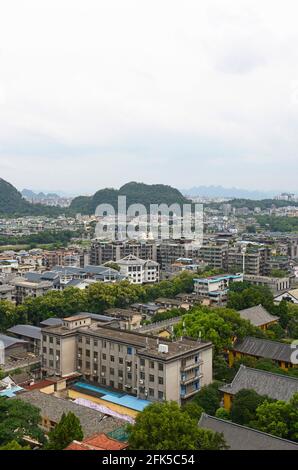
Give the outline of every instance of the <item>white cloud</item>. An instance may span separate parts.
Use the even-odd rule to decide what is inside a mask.
[[[247,187],[296,189],[298,104],[296,86],[298,79],[297,54],[297,6],[294,1],[254,0],[190,0],[183,2],[176,0],[58,0],[11,0],[0,7],[0,175],[21,187],[26,186],[91,191],[103,186],[117,186],[130,180],[167,183],[182,187],[204,184],[218,184]]]

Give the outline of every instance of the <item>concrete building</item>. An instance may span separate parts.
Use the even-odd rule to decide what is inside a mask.
[[[270,288],[273,293],[276,293],[284,291],[290,288],[290,278],[288,277],[279,278],[266,276],[258,276],[254,275],[244,274],[244,276],[243,280],[253,285],[266,286]]]
[[[154,283],[159,281],[159,265],[157,262],[150,260],[145,260],[138,258],[133,255],[129,255],[124,258],[116,262],[120,268],[120,272],[123,277],[128,279],[131,283],[136,284]]]
[[[16,338],[26,341],[28,344],[28,350],[36,354],[40,355],[41,337],[41,328],[31,325],[25,325],[19,324],[14,326],[7,330],[7,332]]]
[[[90,265],[101,265],[107,262],[111,261],[115,262],[129,255],[132,255],[144,260],[149,260],[157,261],[157,256],[156,245],[154,241],[136,241],[132,240],[120,241],[100,241],[94,240],[91,245],[90,252]]]
[[[204,278],[194,278],[194,292],[198,300],[207,305],[216,305],[218,306],[225,305],[227,301],[227,296],[230,282],[243,282],[243,275],[241,274],[230,275],[229,273],[225,275],[221,275]]]
[[[174,400],[180,404],[195,394],[203,385],[207,385],[212,382],[212,346],[210,342],[197,341],[187,338],[182,338],[176,341],[171,341],[134,332],[123,331],[91,323],[91,318],[87,315],[64,318],[62,326],[47,327],[42,329],[42,368],[45,376],[67,376],[76,372],[81,373],[84,379],[90,381],[135,395],[139,398],[153,401]]]
[[[53,283],[49,281],[33,282],[28,281],[22,278],[17,278],[9,282],[15,289],[15,298],[16,304],[20,304],[28,297],[38,297],[43,295],[47,292],[53,288]]]
[[[228,244],[226,243],[221,245],[209,242],[204,244],[200,248],[198,254],[199,259],[205,262],[210,268],[221,269],[227,270],[228,264]]]

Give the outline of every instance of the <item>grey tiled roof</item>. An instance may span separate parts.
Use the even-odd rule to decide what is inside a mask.
[[[298,450],[298,444],[272,435],[224,420],[207,415],[203,413],[199,422],[200,427],[211,430],[215,432],[222,433],[227,444],[231,450]]]
[[[47,319],[40,322],[40,325],[44,326],[48,326],[61,325],[62,323],[62,319],[53,317],[51,317]]]
[[[14,326],[7,330],[8,332],[13,334],[25,336],[29,338],[40,340],[41,338],[41,328],[36,326],[19,324]]]
[[[251,368],[241,365],[231,384],[227,384],[218,390],[234,395],[242,389],[247,389],[254,390],[261,395],[266,395],[274,399],[279,400],[289,401],[294,394],[298,392],[298,378],[288,376]]]
[[[96,433],[108,433],[118,428],[123,425],[124,421],[105,415],[100,412],[75,403],[71,400],[60,398],[40,392],[39,389],[18,394],[17,398],[33,405],[39,408],[42,416],[46,417],[56,423],[60,421],[63,413],[73,412],[79,419],[84,433],[84,437],[90,436]]]
[[[254,337],[247,337],[242,341],[238,342],[234,344],[233,350],[238,352],[257,357],[260,357],[280,361],[291,362],[291,355],[293,351],[291,345],[275,341],[262,339]]]
[[[255,326],[259,326],[278,320],[278,317],[276,316],[271,315],[262,305],[258,305],[258,306],[253,307],[239,311],[241,318],[249,321]]]
[[[23,339],[18,339],[14,337],[9,336],[2,334],[0,334],[0,342],[2,342],[4,343],[4,347],[6,348],[16,344],[21,343],[28,344],[27,341],[21,340]]]

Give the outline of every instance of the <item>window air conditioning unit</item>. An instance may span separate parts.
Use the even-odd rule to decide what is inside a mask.
[[[104,377],[105,375],[104,371],[103,373],[102,371],[101,376]]]
[[[81,356],[80,352],[78,355],[79,359]]]
[[[163,353],[168,353],[168,345],[164,344],[159,344],[158,348],[158,352]]]
[[[140,384],[144,384],[144,380],[140,379],[139,383],[140,381]]]
[[[127,367],[127,371],[130,372],[131,371],[131,367]]]

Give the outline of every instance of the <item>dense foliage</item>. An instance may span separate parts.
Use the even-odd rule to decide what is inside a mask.
[[[113,284],[101,283],[100,282],[92,284],[88,289],[84,290],[73,288],[68,288],[62,291],[50,291],[43,296],[34,298],[29,296],[21,305],[17,306],[8,301],[0,301],[0,332],[18,323],[27,323],[38,325],[41,321],[50,317],[62,317],[82,311],[102,314],[107,309],[113,307],[124,308],[135,302],[146,302],[151,301],[159,297],[173,297],[179,293],[184,292],[191,292],[193,288],[193,277],[190,273],[184,272],[169,281],[163,281],[157,284],[145,285],[141,286],[132,284],[127,281]]]
[[[63,414],[60,420],[56,425],[49,433],[48,437],[48,441],[46,445],[46,450],[62,450],[66,448],[73,440],[82,441],[84,436],[79,419],[74,413],[70,412],[67,414]]]
[[[197,416],[191,417],[189,413],[180,408],[176,402],[167,402],[165,403],[155,403],[148,406],[138,415],[134,426],[128,425],[129,441],[129,448],[133,450],[221,450],[227,448],[222,435],[208,430],[200,429],[198,426]]]
[[[45,231],[34,234],[23,236],[12,236],[14,237],[6,236],[0,236],[0,246],[7,245],[21,245],[23,244],[33,246],[39,244],[53,244],[59,246],[67,246],[71,239],[77,237],[81,235],[79,231],[64,230],[62,231]]]
[[[39,426],[41,418],[39,409],[30,404],[17,399],[8,399],[5,397],[0,397],[0,445],[4,446],[14,441],[21,445],[24,445],[24,436],[28,436],[44,444],[45,440],[44,435]]]
[[[266,215],[257,216],[257,220],[261,227],[271,231],[272,232],[298,232],[298,217],[278,217]]]

